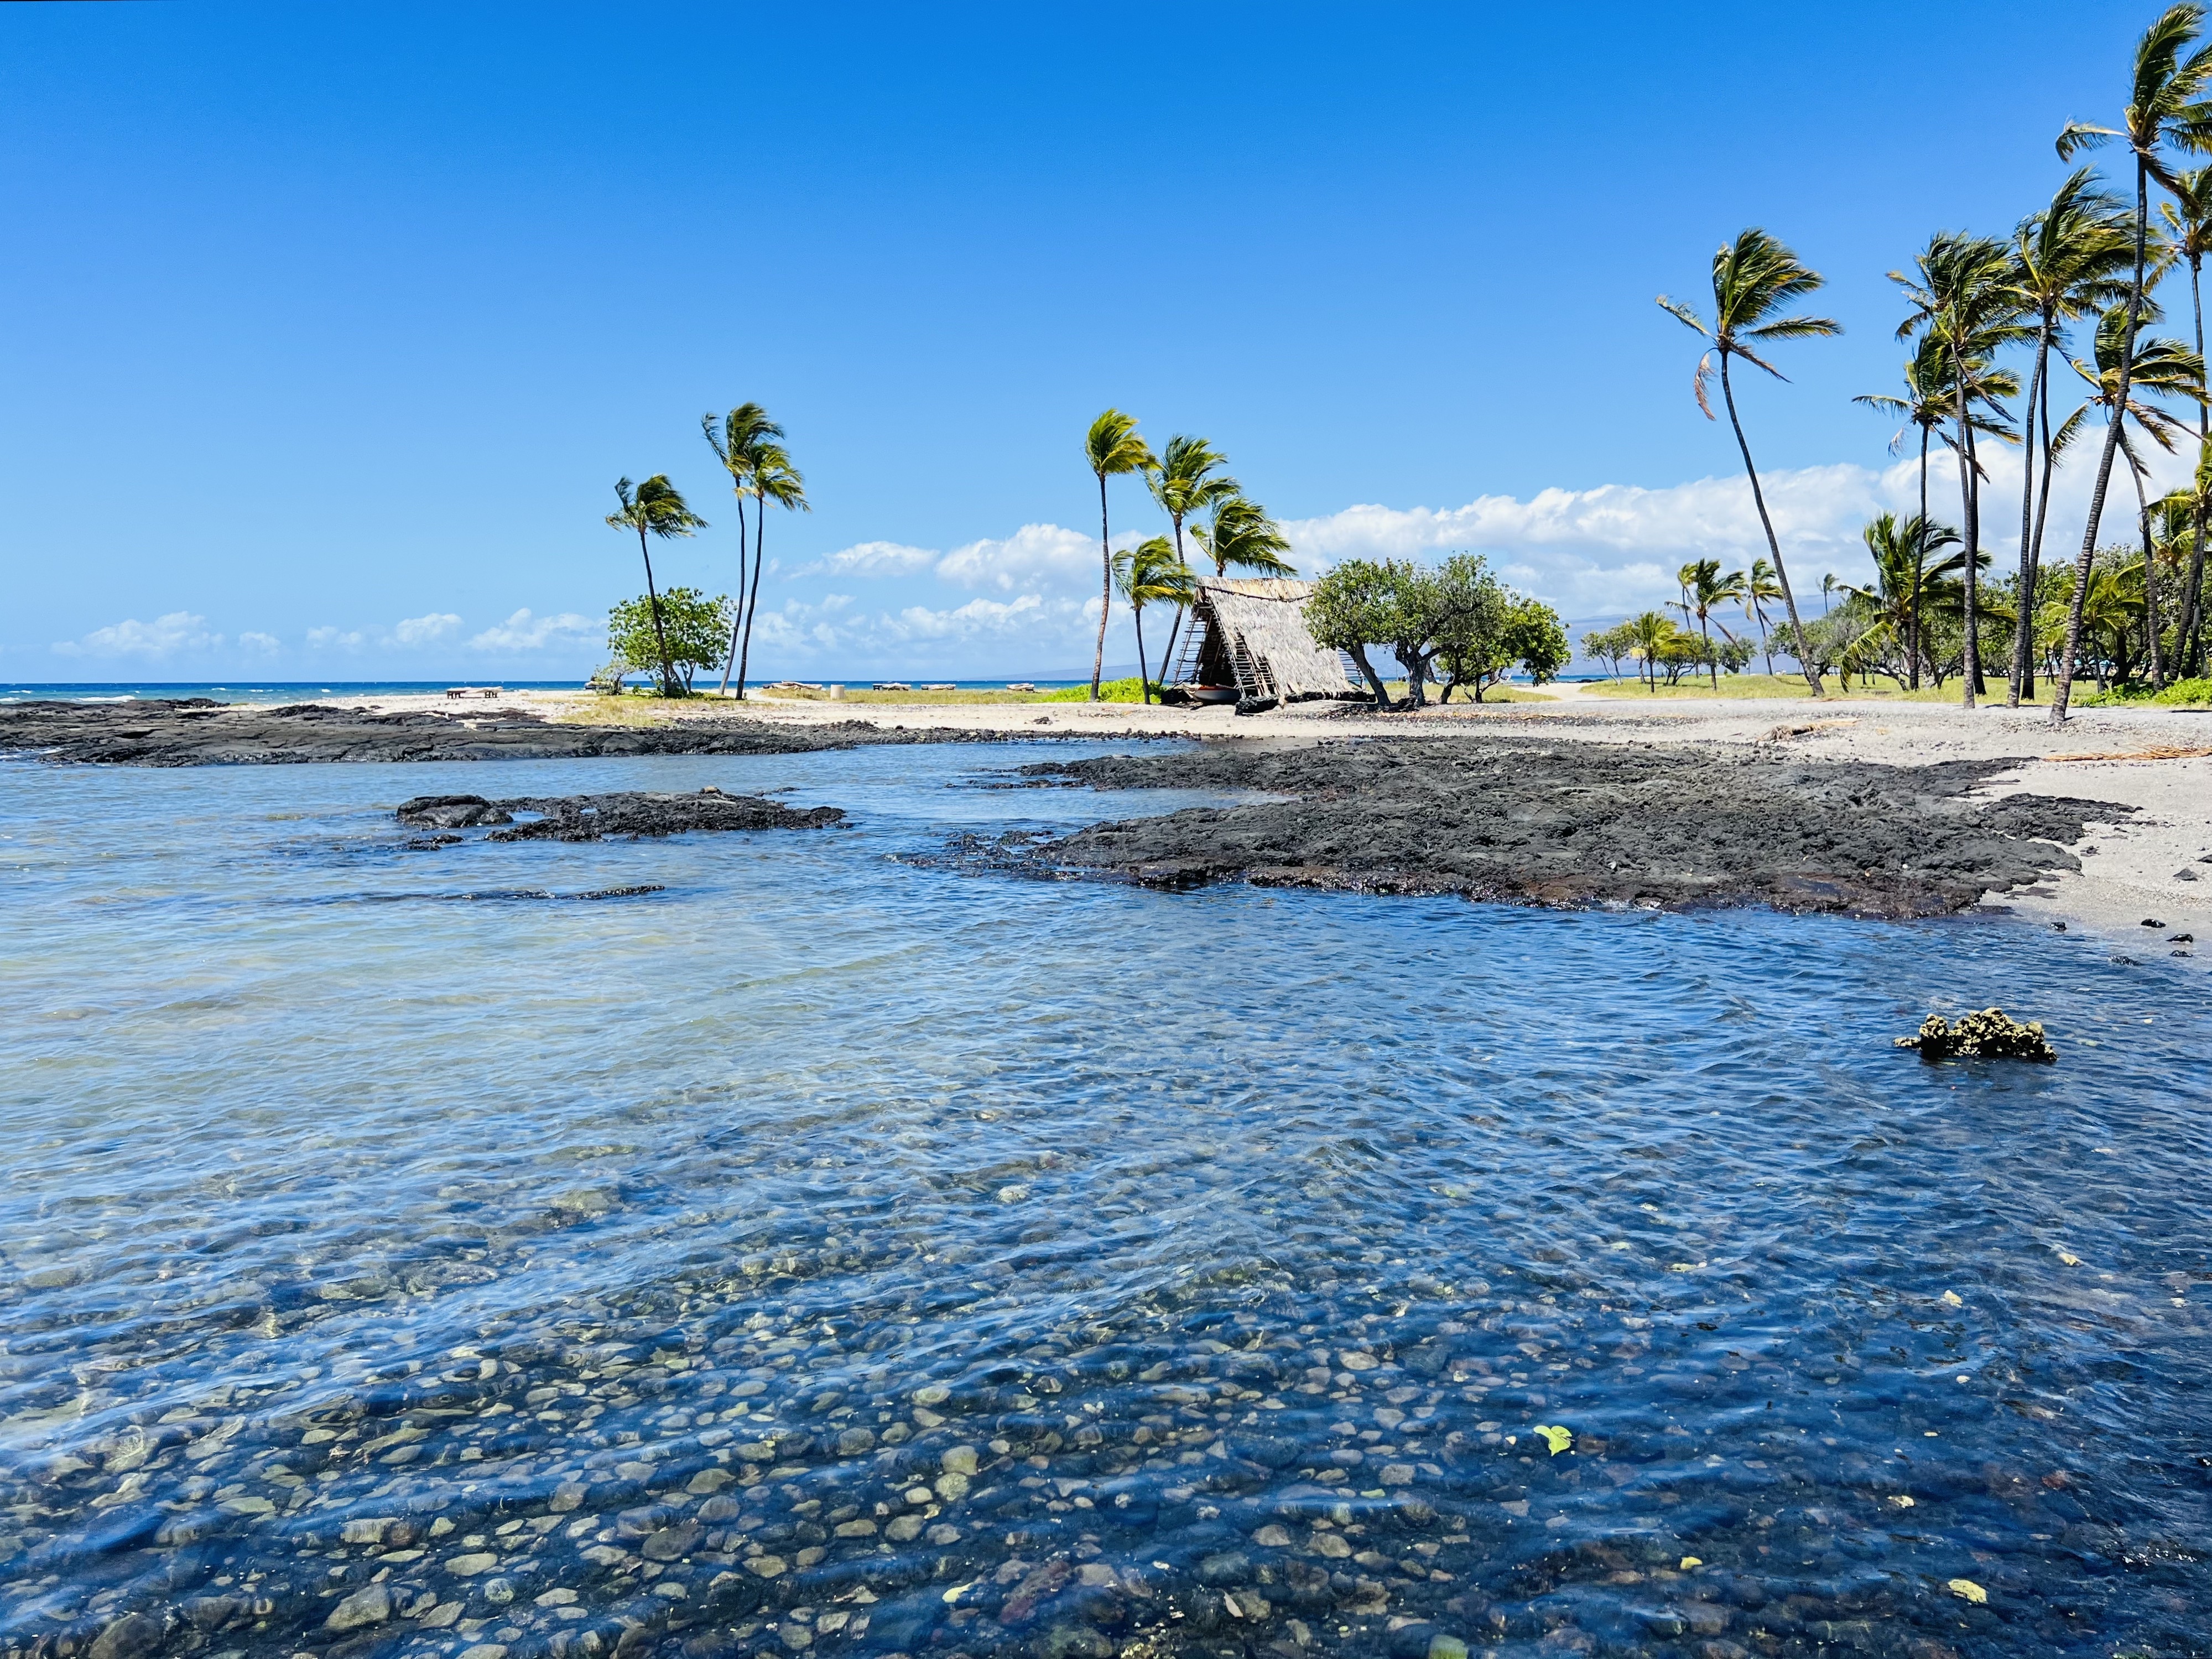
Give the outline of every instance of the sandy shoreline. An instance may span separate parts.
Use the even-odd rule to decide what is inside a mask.
[[[2123,824],[2096,823],[2068,849],[2082,860],[2082,872],[2055,872],[2033,890],[1987,897],[2027,916],[2087,930],[2140,960],[2190,948],[2168,939],[2185,933],[2211,945],[2212,755],[2148,757],[2169,750],[2212,750],[2212,714],[2156,708],[2079,711],[2061,732],[2051,731],[2041,711],[1855,700],[1673,699],[1654,702],[1583,696],[1565,686],[1555,702],[1438,708],[1419,714],[1382,716],[1320,702],[1241,717],[1224,708],[1180,709],[1126,704],[910,704],[749,698],[667,704],[533,690],[464,705],[438,696],[319,700],[331,708],[442,718],[458,727],[520,715],[610,732],[742,720],[804,744],[836,725],[947,739],[1188,738],[1237,744],[1295,746],[1337,738],[1476,739],[1506,736],[1581,744],[1682,746],[1769,744],[1795,758],[1920,766],[1950,761],[2017,761],[1984,786],[1983,794],[2022,793],[2114,802],[2136,809]]]

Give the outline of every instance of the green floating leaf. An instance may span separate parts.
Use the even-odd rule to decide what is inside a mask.
[[[1573,1434],[1565,1426],[1537,1425],[1533,1431],[1545,1438],[1553,1456],[1572,1449]]]

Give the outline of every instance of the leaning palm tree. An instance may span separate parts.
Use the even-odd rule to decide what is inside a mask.
[[[749,401],[732,410],[718,422],[711,413],[702,416],[702,431],[720,464],[730,475],[739,514],[739,602],[732,611],[731,634],[720,689],[726,695],[732,667],[738,660],[740,629],[749,619],[744,597],[746,586],[747,536],[745,500],[760,448],[785,436],[782,427],[769,419],[761,404]]]
[[[1193,528],[1202,551],[1212,561],[1217,577],[1224,576],[1233,568],[1266,577],[1289,577],[1297,573],[1286,556],[1292,550],[1278,525],[1261,505],[1240,493],[1215,501],[1208,523]]]
[[[2201,295],[2201,261],[2212,247],[2212,166],[2177,173],[2169,188],[2174,200],[2161,208],[2174,254],[2189,264],[2197,351],[2202,357],[2204,349],[2203,312]],[[2191,528],[2191,550],[2177,635],[2178,675],[2192,675],[2202,664],[2203,591],[2207,526],[2200,504]],[[2198,405],[2199,473],[2212,457],[2212,406]]]
[[[2206,395],[2203,357],[2179,342],[2135,334],[2129,310],[2124,305],[2110,309],[2100,320],[2095,337],[2095,367],[2076,361],[2074,368],[2092,389],[2084,410],[2095,410],[2118,434],[2115,441],[2126,460],[2136,487],[2145,560],[2143,600],[2148,622],[2148,660],[2154,688],[2164,679],[2154,565],[2151,554],[2150,504],[2143,485],[2147,471],[2125,429],[2131,426],[2171,453],[2187,428],[2171,411],[2147,398],[2172,398],[2195,403],[2203,409]],[[2124,343],[2133,337],[2132,359],[2122,361]]]
[[[1097,477],[1100,495],[1103,580],[1102,604],[1089,701],[1099,700],[1104,644],[1114,584],[1114,562],[1108,526],[1107,478],[1140,471],[1153,465],[1152,453],[1135,431],[1137,419],[1109,408],[1095,419],[1087,431],[1085,447],[1086,460]]]
[[[755,550],[750,595],[746,600],[738,671],[738,697],[744,699],[749,662],[750,638],[757,608],[758,588],[764,555],[764,532],[767,505],[772,501],[787,510],[811,511],[805,493],[803,475],[793,467],[782,445],[762,437],[750,445],[748,466],[750,486],[755,501]]]
[[[1988,367],[1996,352],[2025,337],[2020,289],[2011,247],[1993,239],[1939,232],[1917,258],[1912,275],[1892,271],[1914,307],[1898,331],[1900,338],[1917,334],[1940,341],[1949,368],[1954,429],[1950,442],[1958,457],[1960,477],[1966,614],[1978,618],[1979,493],[1983,472],[1976,452],[1976,430],[1992,428],[1974,416],[1978,401],[1996,410],[1997,398],[2018,391],[2011,374]],[[1966,628],[1962,678],[1964,706],[1972,709],[1984,689],[1978,625]],[[2011,436],[2009,428],[1996,427],[1999,436]]]
[[[1622,624],[1634,655],[1640,662],[1649,690],[1656,696],[1657,665],[1667,644],[1676,634],[1675,625],[1659,611],[1649,610],[1632,617]]]
[[[706,521],[693,514],[666,474],[654,475],[635,485],[625,476],[616,485],[621,511],[606,516],[605,523],[619,530],[635,531],[638,538],[648,585],[648,600],[662,666],[661,696],[672,697],[681,695],[668,645],[649,554],[648,534],[659,538],[688,537],[696,529],[707,527]]]
[[[1151,684],[1142,627],[1142,613],[1146,605],[1156,602],[1187,605],[1193,594],[1192,573],[1167,538],[1155,536],[1132,549],[1115,555],[1115,586],[1132,609],[1139,657],[1140,698],[1146,704],[1151,702]]]
[[[1777,538],[1734,399],[1729,371],[1730,358],[1738,356],[1779,380],[1787,380],[1757,353],[1770,342],[1840,334],[1840,325],[1826,318],[1778,315],[1785,307],[1823,287],[1824,278],[1803,264],[1790,250],[1762,230],[1753,227],[1717,252],[1712,261],[1713,320],[1710,327],[1688,307],[1661,295],[1657,303],[1686,326],[1711,341],[1720,358],[1720,382],[1795,637],[1801,665],[1814,696],[1821,695],[1820,677],[1792,595]],[[1692,385],[1699,405],[1709,419],[1715,418],[1705,390],[1711,373],[1711,352],[1702,358]]]
[[[1706,558],[1686,563],[1678,573],[1678,581],[1685,593],[1680,607],[1686,622],[1695,619],[1702,635],[1713,689],[1717,691],[1717,659],[1711,648],[1711,611],[1716,605],[1731,599],[1742,599],[1747,591],[1745,573],[1737,570],[1723,576],[1718,558]],[[1723,637],[1733,640],[1733,636],[1723,624]]]
[[[2043,533],[2058,449],[2050,424],[2051,352],[2061,348],[2065,325],[2125,299],[2132,239],[2124,206],[2118,198],[2095,185],[2092,171],[2085,167],[2069,176],[2046,207],[2021,222],[2013,242],[2022,307],[2034,318],[2035,353],[2021,423],[2025,446],[2018,592],[2032,595],[2037,585]],[[2034,652],[2033,605],[2016,606],[2014,645],[2008,688],[2008,706],[2033,696]]]
[[[1170,437],[1147,474],[1153,499],[1170,518],[1174,551],[1178,560],[1185,560],[1182,534],[1185,520],[1224,499],[1241,494],[1241,487],[1235,479],[1217,471],[1226,460],[1203,439],[1177,434]],[[1164,678],[1184,619],[1186,606],[1178,606],[1161,660]]]
[[[2212,47],[2196,45],[2204,16],[2203,7],[2187,0],[2167,9],[2142,37],[2136,50],[2129,103],[2118,130],[2070,122],[2057,140],[2061,159],[2117,137],[2127,143],[2135,163],[2136,196],[2132,279],[2113,404],[2124,408],[2146,289],[2149,183],[2154,179],[2171,189],[2177,178],[2162,150],[2170,143],[2197,151],[2212,148],[2212,100],[2203,97],[2212,76]],[[2101,516],[2124,421],[2109,421],[2077,558],[2071,606],[2051,705],[2051,722],[2062,726],[2067,716],[2075,662]]]
[[[1781,588],[1774,582],[1772,568],[1765,558],[1754,558],[1746,578],[1744,591],[1740,602],[1759,629],[1762,653],[1770,678],[1774,674],[1767,621],[1763,609],[1765,602],[1782,598]],[[1833,577],[1825,578],[1826,582],[1832,583]]]

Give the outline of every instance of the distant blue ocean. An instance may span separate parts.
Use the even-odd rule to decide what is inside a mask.
[[[204,697],[227,702],[277,704],[333,697],[371,697],[436,694],[456,684],[499,684],[507,690],[574,690],[581,689],[581,680],[533,681],[333,681],[191,683],[128,682],[102,683],[0,683],[0,699],[100,702]],[[999,689],[1009,683],[1003,678],[953,681],[961,689]],[[1046,689],[1076,682],[1047,678],[1030,682]],[[866,686],[872,682],[866,676],[845,680],[848,685]],[[908,684],[947,684],[919,676]]]

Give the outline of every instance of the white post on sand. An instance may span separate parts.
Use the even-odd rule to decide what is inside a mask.
[[[845,689],[843,684],[832,684],[827,689],[828,699],[834,701],[841,701],[844,699]]]

